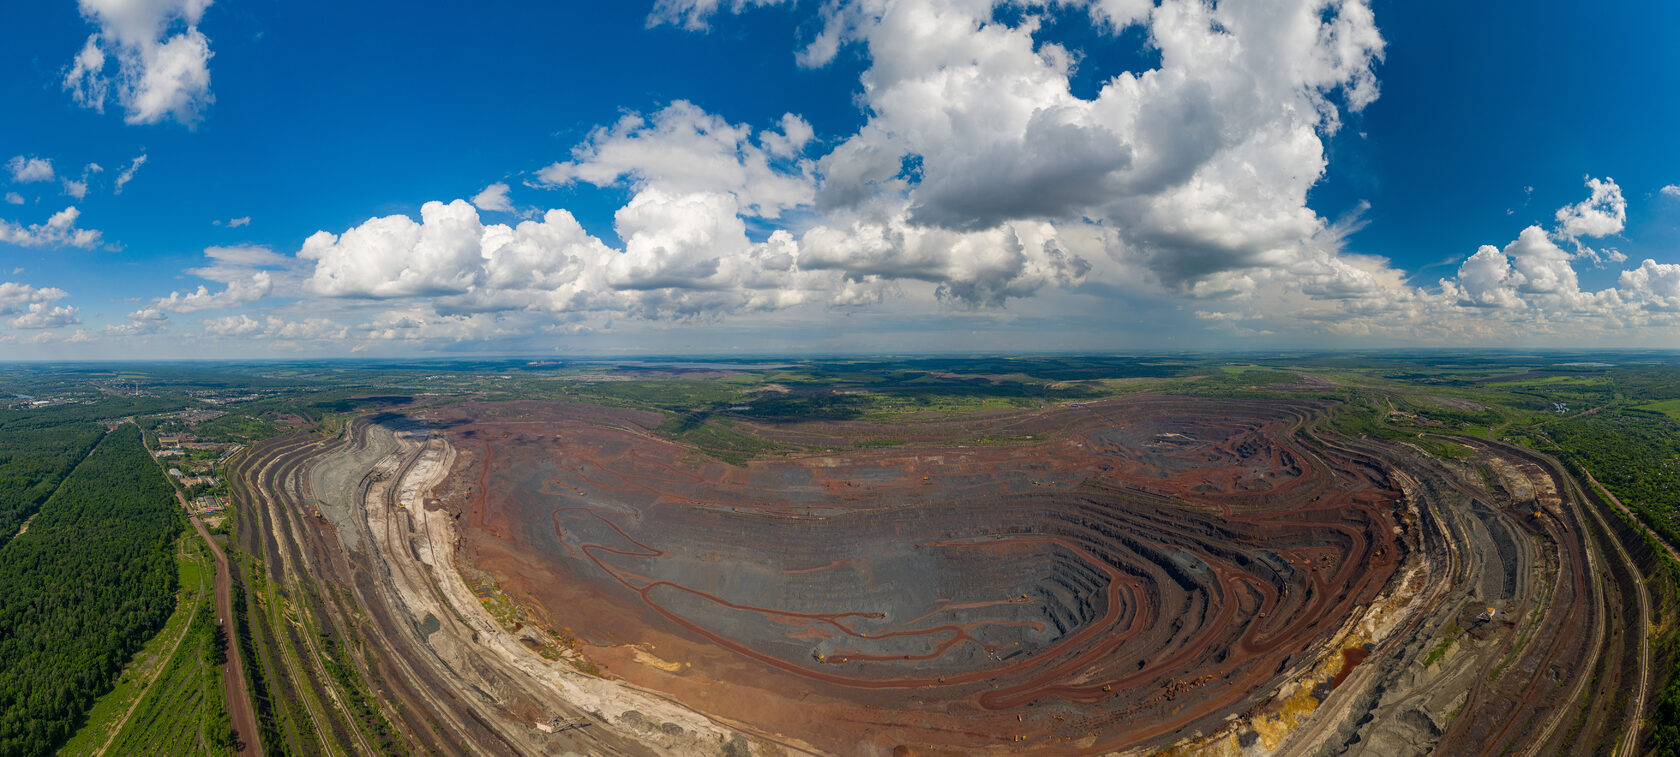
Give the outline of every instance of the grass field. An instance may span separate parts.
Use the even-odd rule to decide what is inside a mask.
[[[225,646],[215,616],[212,598],[208,595],[201,600],[185,638],[107,752],[111,755],[229,755],[235,753],[232,730],[223,696],[222,675]]]
[[[155,691],[172,683],[158,674],[192,645],[185,637],[192,632],[196,613],[214,613],[204,605],[209,604],[214,571],[207,550],[194,532],[188,531],[180,537],[177,555],[177,567],[180,588],[175,609],[161,632],[148,642],[124,671],[115,688],[96,703],[83,726],[59,752],[63,755],[91,755],[100,753],[116,730],[125,724],[124,718],[139,719],[144,706],[129,714],[136,700],[147,693],[149,684]],[[130,754],[113,743],[107,754]],[[219,700],[221,694],[217,677],[215,694]],[[174,648],[177,653],[173,658],[168,654]]]
[[[757,456],[767,453],[790,450],[794,448],[763,441],[736,431],[728,421],[677,415],[673,415],[667,422],[658,427],[657,431],[671,438],[697,447],[707,454],[734,465],[740,465]]]
[[[1599,386],[1610,384],[1610,379],[1607,375],[1558,375],[1539,377],[1528,377],[1506,381],[1488,381],[1489,385],[1500,386],[1527,387]]]
[[[1636,406],[1640,409],[1663,413],[1675,421],[1680,421],[1680,399],[1674,399],[1644,404]]]
[[[204,591],[181,643],[107,751],[111,755],[230,755],[236,752],[222,686],[222,670],[227,652],[224,633],[217,621],[208,582],[214,573],[206,561]]]

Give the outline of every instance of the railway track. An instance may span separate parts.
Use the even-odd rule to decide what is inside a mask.
[[[1627,715],[1627,725],[1615,751],[1617,755],[1633,755],[1637,753],[1640,736],[1643,730],[1645,707],[1651,696],[1651,657],[1649,629],[1653,618],[1649,593],[1639,567],[1615,533],[1602,511],[1608,504],[1604,498],[1586,493],[1572,477],[1567,477],[1572,493],[1589,510],[1628,573],[1636,579],[1632,583],[1639,608],[1639,617],[1625,625],[1638,640],[1637,682],[1630,698],[1632,708]],[[1599,486],[1588,473],[1589,480],[1594,487]]]
[[[1634,755],[1638,747],[1638,736],[1646,706],[1650,699],[1651,682],[1650,678],[1651,664],[1650,641],[1648,633],[1641,633],[1641,647],[1640,684],[1636,698],[1637,708],[1630,720],[1629,729],[1621,744],[1620,755]],[[1594,490],[1618,509],[1647,536],[1667,552],[1670,559],[1680,562],[1680,552],[1642,521],[1612,493],[1595,479],[1590,472],[1583,471]],[[1642,586],[1640,594],[1643,617],[1648,624],[1653,616],[1650,608],[1649,591]],[[1619,542],[1618,548],[1631,565],[1631,560]]]
[[[267,594],[265,621],[297,701],[304,709],[323,747],[332,753],[372,754],[376,752],[344,703],[344,694],[325,668],[322,653],[310,632],[296,633],[285,617],[280,597],[271,592]],[[282,586],[297,587],[309,571],[303,551],[297,547],[295,514],[301,503],[285,496],[291,489],[286,483],[321,445],[315,439],[304,437],[278,445],[257,469],[239,471],[243,491],[250,499],[258,522],[264,524],[263,533],[253,541],[272,580]],[[308,610],[295,600],[290,604],[300,623],[308,623]],[[349,751],[330,737],[334,734],[348,736],[353,742]],[[322,710],[322,702],[331,702],[338,717]],[[300,654],[297,645],[300,639],[306,654]]]
[[[296,483],[286,484],[287,480],[295,481],[301,474],[308,455],[318,451],[320,444],[314,443],[297,448],[295,457],[287,458],[287,467],[275,469],[270,479],[272,488],[264,490],[275,494],[269,501],[269,512],[275,535],[274,544],[289,546],[276,554],[282,565],[287,586],[298,586],[310,572],[306,552],[300,547],[297,520],[303,506]],[[374,753],[373,747],[345,703],[345,693],[325,668],[324,655],[317,645],[314,634],[305,632],[299,634],[308,652],[310,675],[324,693],[332,700],[341,716],[342,727],[353,737],[362,754]],[[296,677],[300,663],[294,646],[282,643],[282,649]],[[272,615],[272,622],[277,633],[286,633],[284,617]],[[292,611],[307,617],[308,611],[302,603],[295,603]],[[279,611],[279,604],[274,602],[275,613]]]
[[[1652,616],[1649,593],[1642,579],[1642,572],[1605,518],[1603,511],[1608,505],[1602,498],[1589,494],[1558,460],[1542,453],[1490,442],[1472,442],[1488,448],[1497,448],[1509,456],[1525,460],[1542,468],[1555,483],[1559,494],[1578,527],[1574,532],[1584,551],[1587,563],[1586,575],[1594,591],[1594,630],[1590,655],[1579,670],[1594,670],[1603,651],[1610,643],[1608,631],[1608,596],[1602,584],[1619,572],[1630,578],[1614,588],[1618,595],[1630,592],[1636,599],[1639,617],[1623,622],[1622,646],[1632,639],[1636,640],[1636,658],[1633,667],[1637,676],[1629,701],[1631,709],[1622,714],[1626,721],[1616,742],[1615,754],[1635,755],[1643,727],[1644,708],[1650,696],[1651,655],[1648,630]],[[1524,755],[1536,755],[1552,744],[1553,736],[1566,717],[1578,711],[1575,706],[1556,706],[1551,709],[1538,733],[1529,740]],[[1585,674],[1579,676],[1566,701],[1570,705],[1612,699],[1621,681],[1599,683],[1599,692],[1586,691],[1594,681]],[[1601,570],[1602,562],[1613,558],[1618,565],[1611,571]],[[1607,555],[1601,542],[1607,542],[1613,555]],[[1588,528],[1588,517],[1598,529]]]
[[[272,476],[266,476],[284,457],[269,458],[253,475],[244,470],[237,473],[245,483],[241,488],[249,503],[255,522],[266,522],[275,508],[270,493],[273,489],[266,485],[272,483]],[[269,594],[264,605],[269,609],[263,617],[270,633],[274,634],[276,651],[288,674],[288,683],[295,687],[307,681],[294,652],[277,636],[285,631],[276,619],[278,608],[274,595]],[[331,724],[318,709],[312,696],[299,691],[296,699],[303,707],[317,736],[325,740],[333,731]],[[257,554],[265,566],[272,566],[274,559],[268,549],[268,537],[264,535],[257,540],[260,550]],[[333,754],[333,745],[323,740],[323,747]]]

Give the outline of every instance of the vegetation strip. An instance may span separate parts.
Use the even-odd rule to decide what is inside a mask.
[[[183,525],[169,486],[141,446],[139,430],[124,424],[109,433],[42,506],[28,533],[9,542],[0,553],[0,682],[0,753],[47,753],[66,741],[100,695],[109,690],[128,661],[161,628],[173,609],[177,578],[174,561],[175,539]]]

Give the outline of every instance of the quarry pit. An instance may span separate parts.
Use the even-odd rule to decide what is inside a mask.
[[[851,421],[755,422],[741,418],[736,427],[767,443],[799,447],[732,466],[656,433],[663,414],[566,402],[470,402],[416,407],[357,420],[339,440],[273,448],[276,466],[296,468],[289,496],[310,513],[307,544],[340,555],[365,578],[357,596],[390,631],[392,665],[467,694],[482,724],[460,726],[510,750],[584,754],[1397,753],[1557,744],[1567,733],[1551,715],[1585,687],[1620,684],[1586,677],[1601,657],[1631,654],[1601,610],[1624,596],[1591,579],[1591,566],[1605,560],[1568,480],[1546,460],[1495,444],[1466,445],[1466,458],[1441,462],[1410,446],[1322,432],[1324,405],[1134,396],[891,425]],[[593,724],[555,733],[562,721]]]

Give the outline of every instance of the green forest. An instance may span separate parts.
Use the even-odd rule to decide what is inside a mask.
[[[51,752],[74,732],[96,699],[111,686],[133,654],[161,627],[174,607],[177,574],[174,557],[175,538],[184,525],[170,486],[142,446],[139,429],[126,423],[104,436],[40,507],[28,531],[0,548],[0,755],[37,755]],[[67,432],[65,441],[80,438]]]
[[[155,397],[103,397],[73,403],[34,409],[0,408],[0,547],[12,539],[76,464],[84,458],[103,433],[107,419],[172,409],[181,405],[181,400]],[[27,387],[31,384],[0,368],[0,380],[15,390]]]
[[[28,422],[36,419],[15,419],[10,422],[0,422],[0,547],[10,541],[29,517],[34,514],[72,467],[83,458],[101,435],[101,427],[89,422],[44,425]]]
[[[1680,527],[1676,526],[1675,515],[1680,512],[1680,424],[1655,413],[1608,410],[1595,415],[1575,418],[1549,426],[1549,434],[1558,445],[1576,458],[1645,522],[1671,543],[1680,543]]]

